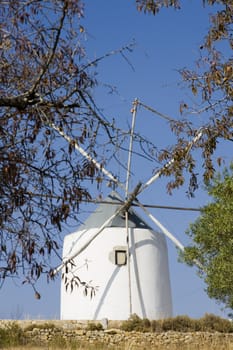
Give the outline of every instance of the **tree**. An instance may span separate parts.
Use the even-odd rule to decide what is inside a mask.
[[[166,169],[166,175],[174,175],[174,180],[168,184],[168,189],[170,190],[184,183],[184,168],[190,175],[190,192],[191,196],[197,185],[197,180],[195,168],[199,159],[194,157],[191,151],[187,157],[185,156],[188,139],[197,133],[202,129],[202,136],[198,142],[193,146],[193,150],[199,149],[203,164],[204,172],[203,177],[205,184],[214,176],[215,168],[213,161],[213,155],[217,147],[218,142],[224,139],[232,142],[233,128],[233,63],[232,56],[233,42],[232,38],[233,28],[233,5],[231,1],[225,0],[202,0],[204,6],[212,6],[214,13],[210,18],[210,26],[202,45],[200,47],[200,57],[198,60],[196,70],[190,70],[186,67],[180,70],[184,82],[191,90],[196,99],[196,104],[190,107],[188,102],[182,102],[180,105],[181,118],[171,122],[171,127],[177,136],[177,144],[161,153],[158,160],[163,161],[174,156],[175,160],[172,166]],[[138,10],[156,15],[165,7],[173,7],[176,9],[181,9],[181,1],[177,0],[136,0]],[[203,119],[207,120],[201,125],[197,125],[189,118],[195,114],[201,114]],[[222,160],[220,157],[217,162],[220,164]]]
[[[201,215],[195,222],[191,224],[187,233],[192,239],[190,246],[186,247],[183,256],[185,262],[192,265],[194,260],[200,262],[199,269],[200,274],[204,279],[207,285],[207,292],[210,297],[224,303],[226,307],[233,309],[233,274],[232,270],[233,258],[233,239],[232,235],[233,225],[233,219],[232,215],[233,207],[233,168],[232,164],[229,170],[225,170],[223,174],[216,176],[207,188],[208,194],[212,197],[212,201],[201,209]]]
[[[52,0],[42,1],[34,0],[26,1],[10,0],[1,2],[0,9],[0,108],[0,195],[1,199],[0,212],[0,281],[4,281],[9,276],[24,275],[24,281],[33,285],[43,273],[49,279],[53,278],[53,266],[49,257],[53,254],[59,255],[59,235],[63,224],[67,225],[78,220],[77,216],[80,202],[90,199],[91,195],[83,183],[86,178],[98,183],[102,181],[103,175],[98,167],[93,163],[92,158],[97,157],[100,165],[104,163],[100,151],[102,144],[109,145],[109,157],[113,152],[116,142],[114,136],[115,128],[111,120],[107,120],[98,109],[92,97],[92,90],[96,86],[95,67],[100,58],[90,61],[86,56],[82,41],[84,29],[81,24],[84,9],[82,1],[60,0]],[[78,155],[74,150],[80,145],[89,153],[89,159]],[[130,45],[117,51],[131,50]],[[122,139],[126,136],[123,131],[118,139]]]

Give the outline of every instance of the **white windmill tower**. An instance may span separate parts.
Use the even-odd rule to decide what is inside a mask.
[[[113,175],[82,149],[79,145],[75,143],[75,148],[98,168],[113,182],[124,189],[125,193],[124,201],[115,191],[106,199],[77,231],[65,237],[63,249],[63,262],[56,271],[64,270],[67,281],[62,280],[61,289],[61,319],[92,320],[100,320],[104,318],[111,320],[124,320],[134,313],[143,318],[154,319],[160,319],[172,316],[172,305],[166,236],[180,249],[184,249],[183,245],[138,201],[137,196],[159,178],[164,167],[155,173],[145,184],[139,183],[130,194],[128,190],[129,184],[134,129],[137,106],[139,102],[135,100],[134,104],[128,160],[126,184],[119,183]],[[80,281],[92,281],[93,286],[98,286],[97,292],[93,298],[87,297],[81,288],[67,289],[65,282],[71,280],[76,274]],[[160,232],[151,228],[132,208],[133,204],[139,206],[160,230]],[[201,129],[199,134],[194,138],[187,149],[187,154],[194,143],[198,141],[202,134]],[[58,132],[70,142],[72,141],[58,128]],[[173,159],[164,166],[168,167],[173,163]]]

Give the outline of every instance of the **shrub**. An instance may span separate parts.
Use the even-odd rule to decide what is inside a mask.
[[[150,331],[151,329],[151,322],[147,319],[142,319],[138,316],[136,314],[132,314],[128,320],[123,322],[121,326],[121,329],[125,331],[139,331],[143,332]]]
[[[99,331],[103,330],[103,327],[101,323],[97,323],[91,322],[89,324],[88,322],[86,329],[90,331]]]
[[[183,316],[179,316],[172,318],[164,319],[162,322],[162,329],[163,331],[167,331],[171,330],[181,332],[195,331],[196,326],[194,320],[190,319],[188,316],[184,315]]]
[[[151,325],[150,330],[151,328],[151,332],[162,332],[163,328],[162,330],[162,321],[160,320],[153,320],[149,322],[151,323]]]
[[[151,321],[147,319],[142,319],[135,314],[133,314],[128,320],[123,322],[120,328],[125,331],[136,331],[145,332],[149,331],[154,332],[164,332],[171,331],[182,332],[186,332],[205,331],[212,332],[216,331],[224,333],[233,333],[233,322],[211,314],[206,314],[203,318],[199,319],[192,319],[185,315],[177,316],[173,318],[169,318],[161,320],[155,320]]]
[[[11,323],[7,324],[6,325],[4,328],[0,328],[0,348],[3,348],[13,346],[24,345],[25,343],[25,339],[23,330],[15,322],[13,323],[9,322]]]
[[[228,320],[212,314],[205,314],[204,317],[199,320],[202,332],[203,331],[216,331],[224,333],[232,333],[233,331],[233,324],[232,322]]]
[[[148,332],[146,331],[157,332],[170,331],[170,330],[182,332],[195,331],[201,330],[201,326],[200,326],[198,321],[190,318],[187,316],[178,316],[173,318],[169,318],[162,320],[153,320],[151,321],[147,319],[142,319],[135,314],[128,319],[129,320],[122,322],[121,329],[125,331],[135,331]]]

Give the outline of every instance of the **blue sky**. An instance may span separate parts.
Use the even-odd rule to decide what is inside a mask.
[[[131,0],[100,0],[96,1],[86,0],[85,18],[81,22],[85,29],[83,35],[87,53],[90,59],[94,59],[110,51],[118,49],[134,41],[135,45],[133,52],[127,54],[127,61],[120,55],[111,56],[100,62],[97,68],[99,86],[93,94],[98,105],[109,119],[114,118],[118,126],[126,126],[130,123],[131,117],[130,109],[135,98],[165,114],[175,118],[179,115],[179,104],[184,100],[189,104],[193,103],[193,97],[190,91],[180,84],[181,79],[178,70],[184,67],[194,67],[194,63],[198,56],[198,49],[200,45],[208,27],[208,19],[212,9],[208,7],[203,9],[201,0],[189,0],[184,2],[182,10],[164,9],[156,17],[137,12],[135,2]],[[42,296],[41,300],[35,300],[33,291],[16,280],[8,280],[0,291],[1,304],[0,309],[0,318],[39,318],[48,319],[59,318],[60,288],[60,277],[55,282],[48,285],[44,282],[39,283],[38,288]],[[209,299],[204,290],[205,286],[202,280],[197,276],[194,268],[190,268],[178,262],[177,250],[172,243],[168,241],[170,269],[173,298],[174,315],[186,314],[192,317],[200,317],[207,312],[226,316],[226,314],[216,302]],[[158,179],[155,184],[144,192],[140,197],[142,203],[180,206],[199,207],[207,203],[208,199],[201,185],[194,199],[189,200],[185,194],[186,188],[174,191],[173,195],[169,196],[166,191],[166,179]],[[136,130],[151,139],[157,146],[162,147],[170,144],[174,141],[167,122],[139,107],[137,115]],[[154,209],[151,212],[178,238],[184,243],[189,243],[185,232],[190,222],[197,218],[197,213]],[[135,156],[132,167],[133,175],[129,185],[131,189],[139,180],[144,181],[148,179],[156,165]],[[109,169],[124,180],[126,172],[116,164],[109,164]],[[227,147],[223,143],[220,150],[228,163],[230,156]],[[111,95],[105,87],[107,83],[117,88],[117,94]],[[84,204],[82,208],[84,219],[91,207]],[[197,123],[202,123],[202,116],[195,116],[193,120]],[[103,185],[102,191],[104,196],[109,192]],[[119,153],[122,161],[126,163],[126,156]]]

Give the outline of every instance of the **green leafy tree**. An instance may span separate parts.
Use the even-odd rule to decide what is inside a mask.
[[[179,70],[184,82],[190,89],[196,101],[195,106],[189,106],[188,102],[182,102],[180,106],[181,119],[171,122],[171,127],[176,134],[178,143],[161,153],[158,159],[163,160],[174,157],[175,161],[166,171],[166,175],[174,175],[174,180],[168,184],[168,190],[183,184],[185,168],[190,174],[190,194],[192,195],[197,187],[197,176],[195,172],[197,162],[200,162],[200,156],[204,167],[203,179],[208,191],[209,195],[213,197],[213,202],[202,208],[200,217],[191,226],[188,233],[193,243],[185,249],[184,260],[191,265],[198,260],[199,272],[206,282],[208,295],[224,303],[226,307],[233,308],[233,275],[232,271],[233,259],[233,241],[232,237],[233,223],[232,215],[233,205],[233,182],[232,167],[221,176],[215,177],[215,164],[213,158],[219,142],[223,140],[233,141],[233,63],[232,57],[233,41],[233,2],[226,0],[204,0],[199,3],[210,7],[212,11],[210,18],[209,27],[200,49],[200,55],[195,69],[190,70],[186,67]],[[156,15],[165,7],[172,7],[176,9],[182,9],[182,1],[174,0],[136,0],[138,10]],[[192,151],[186,156],[187,142],[189,137],[194,135],[199,131],[203,134],[193,146],[193,150],[201,150],[196,159]],[[203,123],[199,125],[194,124],[190,116],[202,114]],[[218,166],[223,162],[220,156],[217,160]]]
[[[159,154],[160,161],[174,157],[175,162],[166,171],[166,175],[173,175],[175,179],[168,184],[169,191],[183,184],[185,168],[190,174],[190,194],[192,195],[197,187],[197,175],[195,171],[197,162],[203,162],[203,179],[209,194],[213,198],[213,202],[202,208],[200,217],[191,225],[188,234],[191,238],[192,242],[190,246],[186,248],[183,257],[186,263],[193,265],[194,261],[198,262],[200,275],[204,278],[207,286],[207,292],[210,297],[224,303],[226,307],[233,308],[233,274],[232,270],[233,262],[233,220],[232,216],[233,206],[233,180],[232,167],[221,176],[216,177],[215,170],[216,164],[213,157],[220,141],[224,140],[233,141],[233,64],[232,56],[233,42],[233,2],[226,0],[202,0],[203,6],[209,6],[212,11],[208,31],[200,47],[199,58],[195,69],[181,68],[180,73],[184,82],[190,89],[196,101],[195,105],[191,106],[185,101],[180,104],[180,110],[181,118],[171,122],[171,127],[177,136],[177,144]],[[176,0],[136,0],[139,11],[156,15],[165,7],[172,7],[176,9],[182,9],[182,1]],[[193,145],[192,150],[199,150],[198,157],[194,156],[195,152],[186,153],[188,138],[199,132],[203,133],[200,139]],[[193,115],[202,115],[203,124],[197,125],[193,122]],[[223,162],[220,156],[217,160],[218,166]]]
[[[185,262],[192,265],[194,261],[198,261],[200,266],[199,270],[200,274],[205,280],[207,287],[207,292],[210,297],[214,298],[223,303],[229,308],[233,309],[233,272],[232,268],[233,264],[233,218],[232,214],[233,210],[233,164],[229,171],[225,171],[222,176],[216,176],[207,189],[209,194],[212,198],[212,201],[201,209],[201,215],[190,227],[187,233],[191,237],[192,241],[191,245],[185,248],[183,257]]]

